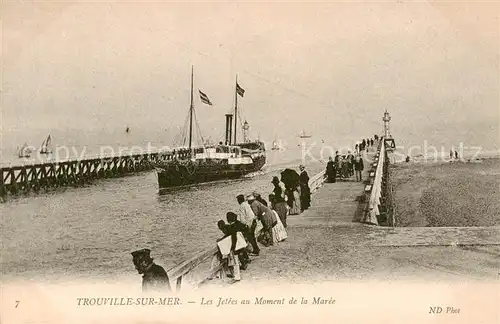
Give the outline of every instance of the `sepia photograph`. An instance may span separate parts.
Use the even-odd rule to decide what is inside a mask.
[[[500,320],[500,1],[445,0],[329,1],[158,1],[92,0],[32,1],[4,0],[0,5],[0,324],[118,323],[123,324],[195,323],[457,323],[494,324]]]

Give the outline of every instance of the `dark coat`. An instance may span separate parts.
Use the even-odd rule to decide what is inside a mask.
[[[335,182],[335,180],[337,172],[337,163],[333,161],[328,161],[326,169],[326,174],[328,182]]]
[[[143,274],[142,289],[144,292],[149,291],[170,291],[169,279],[167,274],[163,267],[160,266],[153,263]]]
[[[244,236],[244,237],[248,237],[249,233],[248,234],[249,229],[248,226],[237,220],[235,222],[226,226],[226,231],[227,235],[232,237],[232,244],[231,249],[233,252],[236,246],[237,238],[237,232],[241,232]]]
[[[271,209],[256,200],[255,200],[251,202],[250,206],[254,213],[261,222],[264,228],[264,229],[268,230],[272,229],[272,227],[276,225],[277,221],[276,217]]]
[[[336,155],[334,158],[334,162],[335,166],[338,166],[340,159],[341,158],[340,155]]]
[[[307,186],[308,188],[309,177],[306,171],[305,170],[301,172],[299,178],[301,188]]]
[[[302,171],[300,175],[301,201],[301,209],[304,210],[309,208],[310,206],[311,197],[309,185],[309,177],[306,171]]]
[[[326,168],[326,172],[327,174],[331,173],[335,171],[335,163],[332,161],[328,161]]]
[[[284,193],[280,185],[275,185],[274,190],[273,188],[274,197],[274,201],[275,205],[277,203],[285,202],[284,195]]]
[[[360,171],[364,170],[364,165],[363,160],[361,157],[358,162],[354,161],[354,164],[355,170],[359,170]]]

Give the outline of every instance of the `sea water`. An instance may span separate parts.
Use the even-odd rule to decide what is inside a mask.
[[[167,269],[192,256],[197,252],[210,247],[221,234],[216,226],[217,220],[224,219],[227,211],[237,211],[238,206],[235,197],[239,194],[248,194],[257,189],[265,199],[273,188],[270,180],[287,166],[298,170],[299,163],[305,163],[311,177],[325,167],[323,161],[302,158],[302,148],[295,147],[280,151],[267,151],[267,165],[256,175],[238,180],[213,182],[165,192],[159,192],[155,171],[144,172],[121,178],[98,180],[92,184],[77,188],[66,188],[44,193],[9,198],[6,203],[0,204],[2,243],[1,273],[3,281],[23,279],[48,280],[57,280],[61,278],[80,278],[107,277],[111,278],[135,276],[130,253],[136,249],[149,248],[155,261]]]

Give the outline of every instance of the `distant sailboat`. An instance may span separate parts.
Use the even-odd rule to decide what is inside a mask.
[[[40,154],[50,154],[52,153],[51,142],[51,135],[49,134],[47,138],[43,141],[40,150]]]
[[[130,131],[130,129],[127,125],[125,132],[126,130],[126,133],[129,133]]]
[[[280,150],[281,148],[276,140],[277,139],[275,139],[272,144],[272,148],[270,149],[275,150]]]
[[[306,134],[304,130],[302,130],[299,136],[301,138],[310,138],[311,136],[312,135]]]
[[[24,144],[18,151],[18,157],[21,158],[29,158],[31,155],[32,151],[27,144],[28,143],[24,143]]]

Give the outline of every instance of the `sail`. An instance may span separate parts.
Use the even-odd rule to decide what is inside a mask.
[[[18,151],[18,155],[20,158],[25,157],[30,157],[30,156],[32,152],[30,148],[29,147],[26,142],[25,142]]]
[[[279,145],[277,140],[275,139],[272,143],[272,150],[278,150],[280,149],[280,145]]]
[[[46,148],[46,139],[44,139],[41,145],[41,147],[40,152],[43,153],[45,152]]]
[[[51,135],[49,134],[47,138],[43,141],[41,146],[40,153],[45,154],[52,153],[51,146]]]

